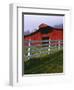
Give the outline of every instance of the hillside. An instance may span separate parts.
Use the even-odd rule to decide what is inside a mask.
[[[24,62],[24,74],[33,74],[46,73],[59,73],[63,72],[63,50],[61,50],[53,54],[47,55],[43,57],[39,58],[33,58],[28,61]]]

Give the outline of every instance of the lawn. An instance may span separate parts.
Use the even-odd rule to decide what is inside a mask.
[[[61,50],[54,53],[48,54],[47,54],[42,57],[35,57],[28,59],[30,60],[24,61],[24,74],[37,74],[50,73],[62,73],[63,71],[63,50]]]

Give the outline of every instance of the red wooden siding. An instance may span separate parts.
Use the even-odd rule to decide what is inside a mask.
[[[39,30],[36,31],[28,35],[26,35],[24,36],[24,40],[42,40],[43,37],[49,37],[49,40],[63,40],[63,29],[58,28],[60,29],[56,28],[55,28],[48,26],[44,25],[44,27],[42,26],[41,25],[41,29],[39,25]],[[44,32],[40,30],[47,30],[48,28],[48,33],[42,33]]]

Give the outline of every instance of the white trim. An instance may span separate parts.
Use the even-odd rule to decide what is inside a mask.
[[[59,7],[61,8],[55,7],[57,8],[53,7],[44,7],[43,10],[41,6],[41,8],[39,7],[28,7],[24,5],[20,4],[22,5],[16,4],[12,4],[14,5],[10,5],[11,12],[10,15],[10,32],[12,32],[12,34],[10,34],[10,38],[12,42],[10,42],[10,46],[12,49],[10,51],[10,84],[13,85],[31,84],[36,84],[35,82],[38,81],[41,83],[43,81],[39,81],[39,79],[37,78],[41,78],[42,80],[42,77],[38,77],[41,76],[42,76],[42,74],[40,75],[41,74],[37,75],[28,75],[30,76],[34,76],[34,81],[34,82],[31,82],[32,80],[30,79],[33,79],[33,77],[30,77],[22,76],[22,12],[28,12],[32,13],[30,12],[41,13],[47,13],[51,14],[49,13],[56,14],[63,14],[65,15],[64,30],[64,45],[65,43],[64,50],[64,56],[65,54],[64,58],[65,62],[64,61],[65,75],[64,73],[59,76],[60,75],[56,73],[56,74],[44,74],[48,76],[43,78],[46,78],[49,77],[50,79],[49,83],[50,82],[60,82],[61,80],[61,76],[62,78],[65,82],[67,82],[70,74],[68,68],[69,70],[69,65],[68,65],[70,61],[69,60],[67,56],[68,54],[68,48],[67,44],[69,44],[69,43],[68,39],[69,40],[70,20],[70,9],[68,8],[63,8]],[[54,80],[55,75],[56,75],[57,80]],[[22,8],[23,7],[25,8]],[[44,82],[44,79],[43,80]]]
[[[12,46],[11,47],[12,51],[11,49],[10,54],[13,54],[11,56],[13,57],[9,60],[11,60],[10,63],[11,61],[10,66],[10,70],[11,68],[10,73],[11,73],[10,76],[10,84],[12,85],[16,85],[17,81],[17,11],[16,13],[17,9],[17,8],[11,4],[10,6],[10,10],[12,10],[10,14],[11,18],[10,16],[10,25],[11,23],[10,27],[10,31],[12,34],[12,36],[10,36],[11,42],[12,40]],[[11,74],[12,74],[12,75],[11,76]]]

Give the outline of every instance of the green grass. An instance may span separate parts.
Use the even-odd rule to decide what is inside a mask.
[[[24,62],[24,74],[37,74],[42,73],[40,74],[45,73],[59,73],[63,72],[63,50],[60,50],[60,51],[47,55],[42,56],[44,57],[40,57],[36,58],[38,57],[34,58],[36,57],[29,59],[31,60],[25,61]]]
[[[50,47],[50,51],[48,51],[48,47],[38,47],[34,46],[36,47],[31,47],[30,50],[31,57],[32,57],[36,58],[45,56],[49,53],[52,54],[58,51],[58,45],[57,47],[53,46]],[[24,60],[27,61],[28,61],[28,47],[24,47],[24,56],[25,54]],[[63,47],[60,47],[60,51],[62,48]]]

